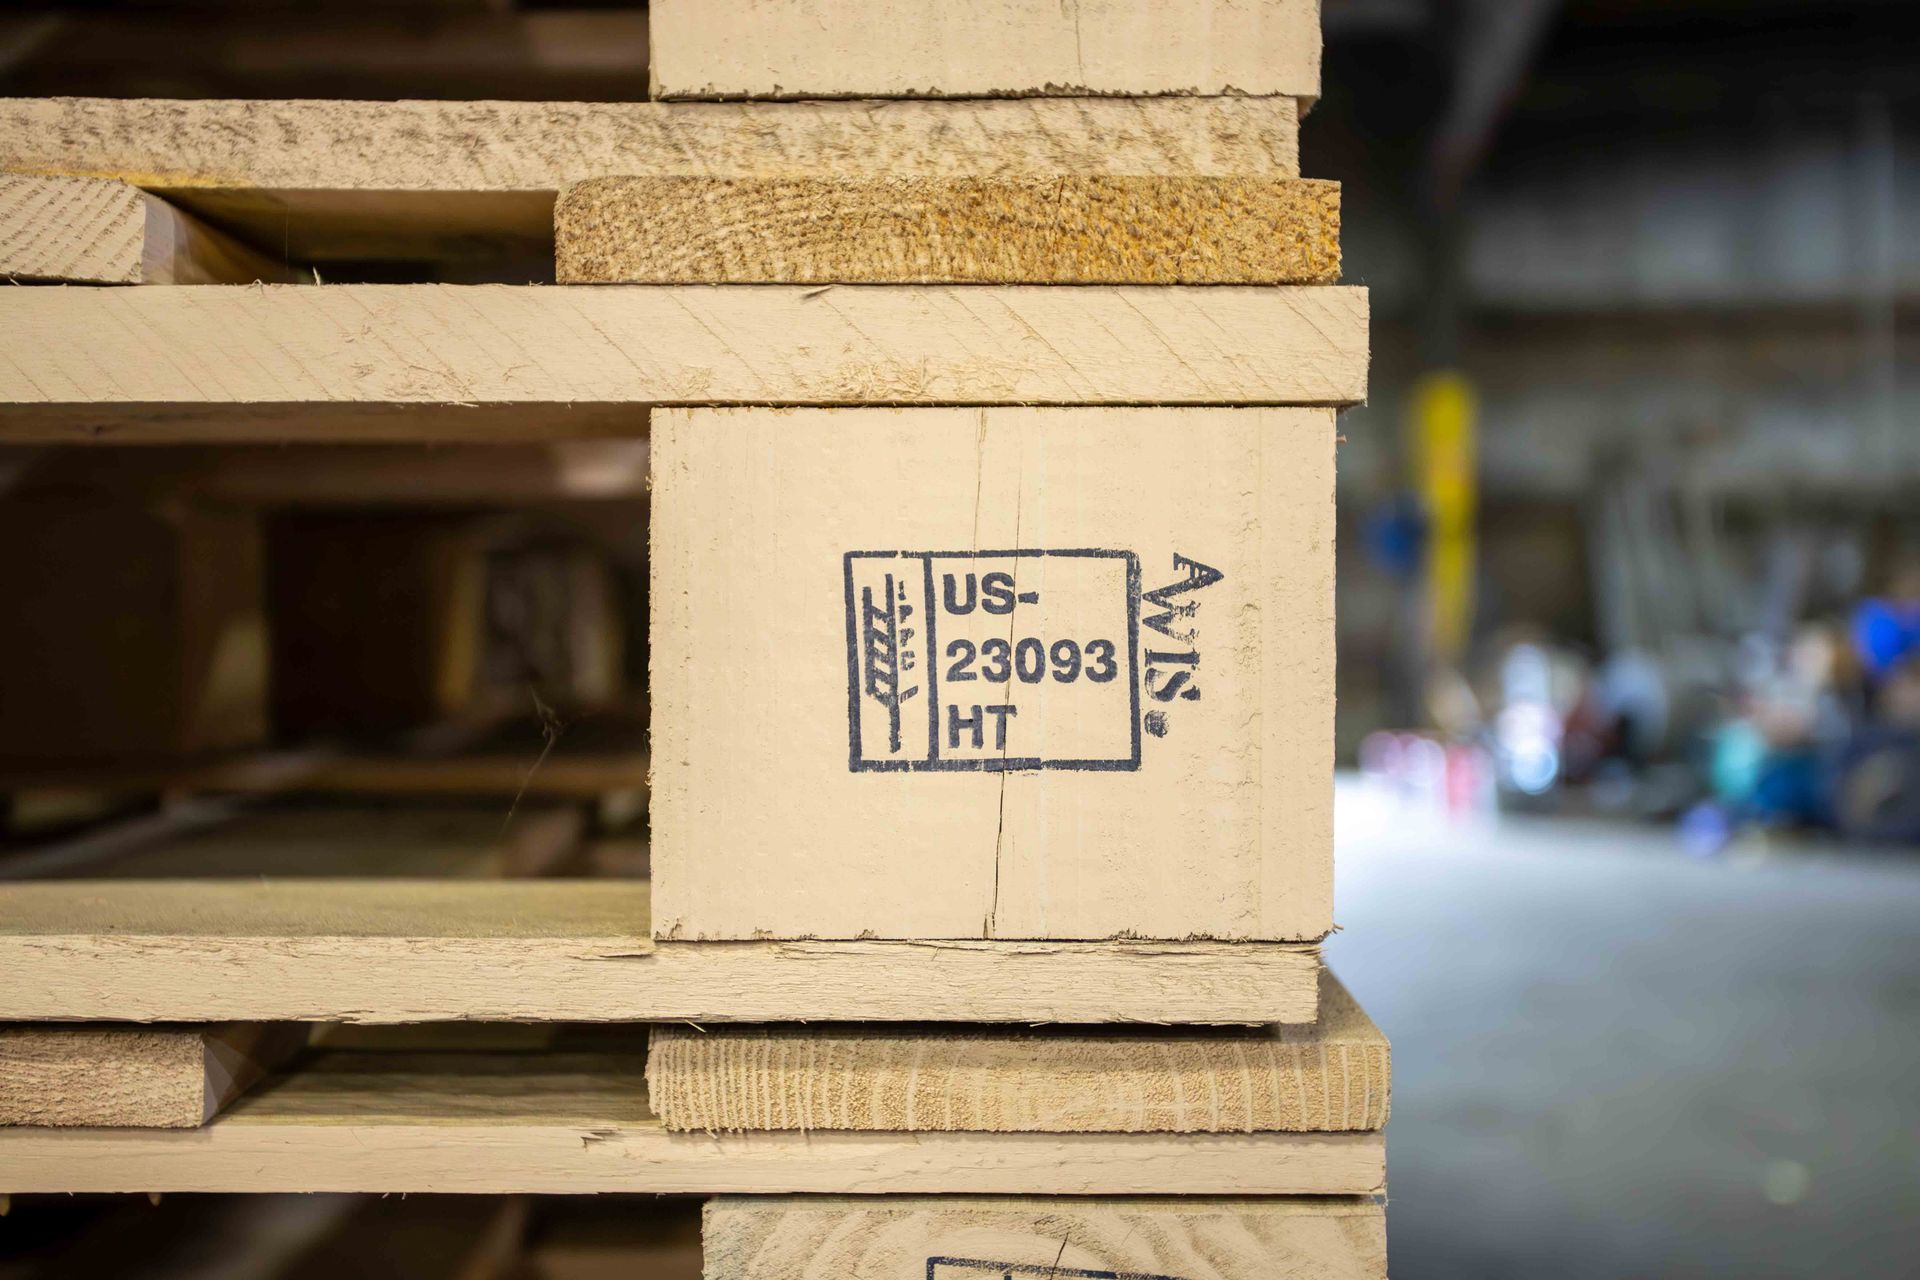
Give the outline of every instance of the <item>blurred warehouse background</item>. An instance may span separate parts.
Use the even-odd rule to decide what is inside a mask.
[[[1920,1202],[1920,382],[1912,321],[1920,292],[1920,53],[1903,0],[1324,0],[1327,92],[1303,127],[1303,172],[1345,182],[1347,276],[1374,291],[1373,402],[1341,420],[1339,919],[1331,960],[1395,1041],[1391,1254],[1396,1277],[1422,1278],[1913,1275]],[[442,669],[395,674],[394,694],[358,725],[309,654],[262,658],[309,673],[276,693],[275,730],[401,733],[487,709],[520,716],[502,749],[544,759],[562,715],[578,745],[596,731],[630,753],[644,740],[644,457],[576,457],[598,481],[546,484],[513,459],[432,464],[456,475],[438,502],[400,488],[372,509],[323,492],[270,456],[189,454],[187,474],[157,475],[146,461],[45,450],[0,456],[0,493],[202,491],[269,512],[256,536],[272,582],[331,581],[312,535],[352,532],[365,558],[403,521],[445,526],[418,580],[445,583],[464,621]],[[19,5],[0,17],[0,95],[644,98],[645,18],[640,6],[441,2],[308,5],[275,3]],[[393,607],[326,589],[342,616]],[[433,278],[388,265],[358,278]],[[384,660],[356,654],[355,683]]]

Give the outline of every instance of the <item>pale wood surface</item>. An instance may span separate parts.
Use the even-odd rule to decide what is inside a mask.
[[[979,410],[692,410],[656,416],[652,568],[655,928],[661,938],[1321,938],[1331,924],[1335,422],[1325,409],[1000,409]],[[859,719],[880,765],[926,761],[931,729],[950,739],[958,702],[1019,705],[1002,752],[1017,760],[1099,748],[1124,755],[1129,729],[1139,735],[1139,768],[856,772],[850,762],[848,551],[948,552],[953,574],[1009,570],[1035,601],[995,625],[1044,642],[1105,637],[1117,646],[1117,680],[988,684],[984,658],[972,683],[950,681],[953,637],[993,619],[956,617],[917,586],[929,560],[886,561],[915,583],[907,626],[924,639],[906,644],[916,699],[902,704],[902,745],[889,756],[884,716],[862,692]],[[1129,607],[1121,560],[1103,574],[1083,561],[974,559],[967,553],[1014,548],[1134,552],[1146,594],[1188,580],[1176,557],[1188,557],[1225,575],[1202,590],[1168,596],[1170,632],[1194,632],[1192,646],[1148,628],[1160,609],[1145,595],[1138,605],[1142,685],[1172,684],[1149,654],[1198,652],[1198,694],[1127,706]],[[1167,716],[1162,737],[1133,728],[1152,709]],[[928,590],[947,569],[927,567]]]
[[[977,0],[963,5],[917,0],[655,0],[649,9],[653,96],[664,98],[1013,97],[1158,94],[1318,96],[1321,52],[1318,0],[1076,0]]]
[[[1136,1194],[1368,1194],[1381,1188],[1384,1147],[1378,1134],[1306,1135],[757,1134],[716,1136],[668,1132],[648,1111],[638,1055],[427,1055],[330,1053],[261,1085],[200,1132],[11,1129],[0,1131],[0,1192],[210,1191],[839,1193]]]
[[[561,288],[362,285],[175,289],[7,289],[0,296],[0,439],[33,438],[33,406],[88,403],[125,417],[144,405],[161,420],[197,408],[346,402],[423,405],[554,402],[871,404],[876,403],[1349,403],[1365,396],[1367,345],[1366,291],[1347,287],[647,287]]]
[[[1293,944],[1162,943],[834,942],[654,943],[647,884],[582,881],[383,881],[82,881],[0,884],[0,1020],[166,1021],[297,1020],[384,1023],[444,1020],[561,1021],[891,1021],[1259,1023],[1312,1021],[1317,1011],[1318,948]]]
[[[1388,1041],[1331,975],[1323,976],[1317,1024],[1246,1029],[1068,1029],[1033,1031],[945,1027],[802,1026],[693,1028],[668,1024],[652,1027],[647,1071],[651,1104],[670,1129],[697,1131],[784,1130],[1071,1132],[1345,1131],[1382,1128],[1390,1102]]]
[[[301,261],[319,258],[476,256],[551,243],[554,194],[569,183],[600,176],[1045,175],[1084,173],[1298,176],[1297,109],[1292,99],[1006,101],[935,103],[678,104],[636,103],[261,101],[59,98],[0,100],[0,170],[118,178],[139,185]]]
[[[148,1029],[113,1027],[0,1027],[0,1126],[106,1126],[144,1128],[191,1128],[199,1126],[305,1043],[306,1027],[295,1024],[234,1024],[225,1026]]]
[[[726,1198],[709,1201],[703,1214],[707,1280],[1123,1280],[1386,1280],[1385,1205],[1366,1197],[1313,1199],[1197,1198],[1109,1201],[1057,1197]]]
[[[1340,278],[1339,184],[1291,179],[1206,177],[884,178],[855,180],[829,174],[812,178],[744,179],[614,177],[578,183],[562,193],[556,211],[557,272],[561,283],[648,283],[1331,284]]]
[[[312,279],[310,274],[257,251],[175,207],[128,184],[113,179],[0,173],[0,276],[46,282],[96,284],[236,284],[256,281],[295,282]]]

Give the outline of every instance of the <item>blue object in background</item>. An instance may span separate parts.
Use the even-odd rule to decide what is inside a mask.
[[[1912,655],[1920,654],[1920,602],[1867,599],[1856,608],[1853,621],[1853,639],[1859,657],[1870,674],[1878,679]]]

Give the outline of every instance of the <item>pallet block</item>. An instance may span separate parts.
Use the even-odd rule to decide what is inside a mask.
[[[695,283],[1332,284],[1340,278],[1339,184],[1291,179],[1225,177],[847,178],[829,176],[779,179],[616,177],[578,183],[562,193],[556,209],[557,274],[561,283]]]
[[[660,938],[1131,939],[1317,940],[1331,929],[1333,644],[1333,413],[1322,409],[996,409],[981,410],[683,410],[656,417],[652,579],[654,925]]]
[[[100,284],[232,284],[259,281],[286,283],[310,280],[312,275],[256,250],[162,200],[117,180],[66,176],[34,176],[0,173],[0,277],[37,282]]]
[[[331,1052],[307,1055],[296,1069],[267,1081],[197,1132],[130,1129],[0,1129],[0,1193],[95,1192],[258,1192],[830,1194],[1345,1195],[1376,1193],[1384,1181],[1384,1147],[1379,1134],[693,1134],[669,1132],[648,1109],[639,1053],[429,1054]]]
[[[705,1280],[1148,1280],[1386,1280],[1385,1208],[1378,1199],[1345,1197],[1316,1199],[1203,1198],[1108,1200],[1056,1197],[810,1197],[754,1198],[725,1196],[708,1201],[704,1213]]]
[[[326,413],[357,408],[394,438],[441,439],[450,430],[484,438],[490,419],[470,406],[547,405],[539,431],[567,435],[562,418],[603,402],[625,406],[617,423],[581,419],[593,434],[644,434],[647,406],[685,404],[1349,404],[1365,397],[1367,362],[1366,291],[1349,287],[1164,287],[886,286],[873,288],[636,286],[583,289],[500,286],[356,285],[183,289],[58,288],[0,290],[0,442],[328,439],[338,430]],[[441,410],[410,421],[392,418],[395,406]]]
[[[570,183],[606,175],[760,177],[944,175],[1041,177],[1065,174],[1298,176],[1298,112],[1292,98],[888,103],[826,102],[788,104],[654,103],[259,101],[68,98],[0,98],[0,169],[34,175],[90,175],[130,181],[187,210],[276,248],[293,261],[495,258],[550,246],[555,193]]]
[[[657,1025],[651,1029],[647,1071],[650,1103],[669,1128],[688,1131],[835,1130],[935,1132],[1322,1132],[1381,1129],[1387,1123],[1390,1091],[1389,1043],[1335,978],[1322,974],[1319,1021],[1305,1026],[1219,1029],[806,1026],[749,1027]]]
[[[0,1027],[0,1126],[109,1126],[127,1128],[194,1128],[213,1118],[221,1109],[305,1044],[307,1029],[297,1024],[234,1024],[220,1027],[148,1029],[113,1027]]]
[[[1078,0],[978,0],[961,6],[932,0],[655,0],[649,9],[652,96],[664,99],[1010,97],[1133,95],[1318,95],[1321,52],[1318,0]]]
[[[1303,944],[1092,942],[655,942],[651,932],[648,884],[580,881],[432,881],[383,879],[280,881],[60,881],[0,885],[0,1021],[167,1021],[294,1020],[387,1023],[451,1020],[622,1022],[667,1021],[883,1021],[1252,1023],[1313,1021],[1317,1008],[1318,948]]]

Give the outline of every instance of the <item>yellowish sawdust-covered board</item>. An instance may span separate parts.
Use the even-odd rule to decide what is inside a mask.
[[[589,180],[563,192],[556,210],[557,271],[561,283],[644,283],[1332,284],[1340,276],[1339,184],[1295,179],[1224,177],[849,178],[825,175],[807,178],[747,179],[624,177]]]
[[[1387,1120],[1390,1085],[1389,1043],[1337,980],[1324,974],[1317,1024],[1247,1028],[995,1028],[928,1025],[896,1028],[861,1026],[690,1027],[665,1023],[651,1029],[648,1074],[650,1104],[670,1128],[692,1131],[795,1130],[1058,1132],[1346,1131],[1382,1128]]]

